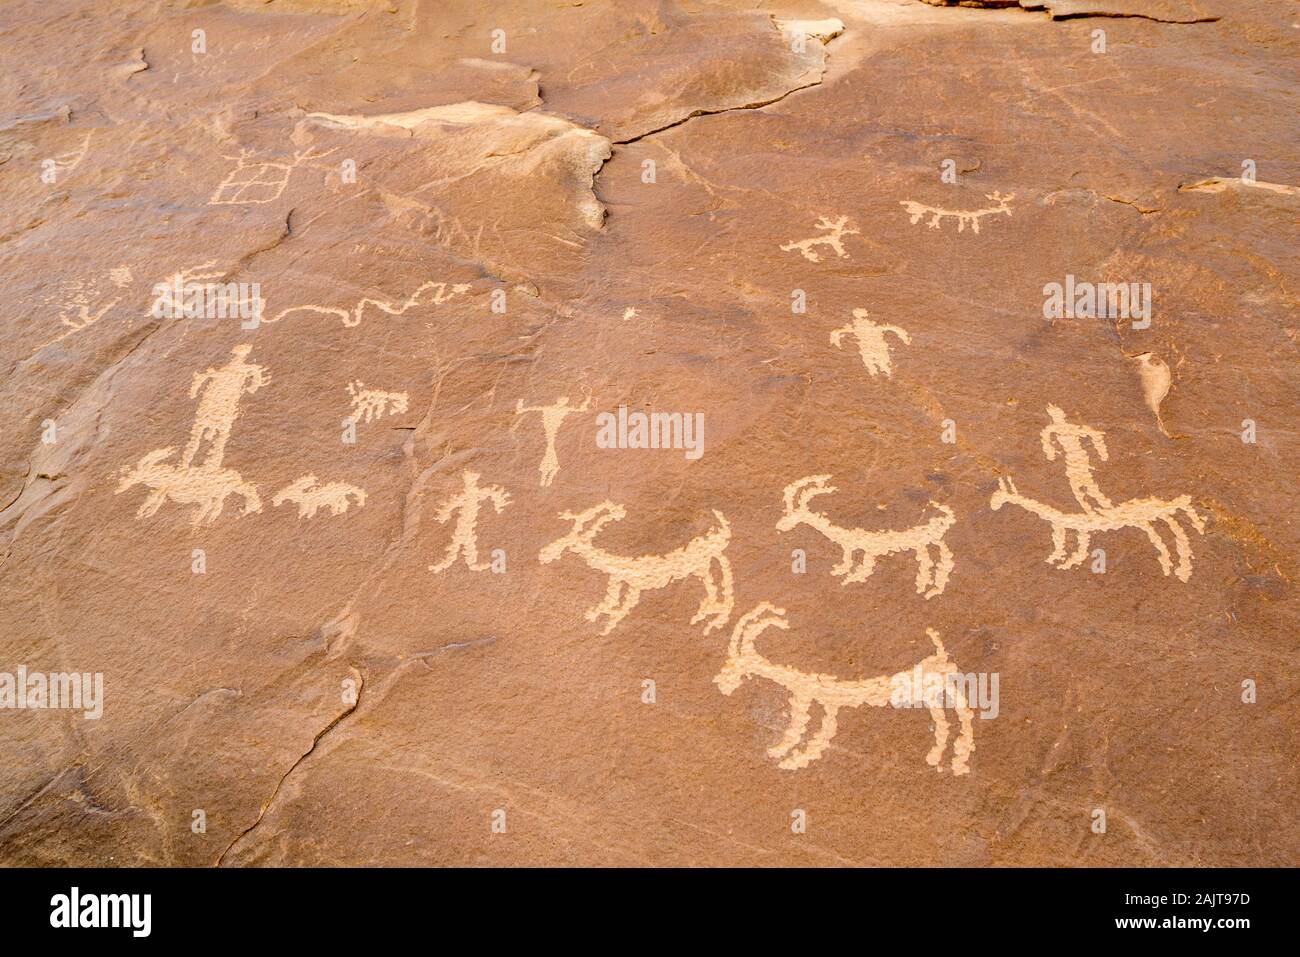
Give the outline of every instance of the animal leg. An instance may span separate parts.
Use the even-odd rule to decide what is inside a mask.
[[[428,566],[430,572],[439,573],[445,570],[455,563],[459,555],[460,545],[453,539],[448,548],[445,558],[440,562]]]
[[[1047,563],[1054,565],[1065,559],[1066,537],[1066,528],[1062,525],[1052,525],[1052,537],[1054,548],[1053,552],[1046,558]]]
[[[1172,514],[1164,519],[1165,523],[1170,528],[1175,540],[1175,545],[1178,557],[1178,564],[1173,573],[1182,581],[1186,582],[1190,579],[1192,552],[1188,536]]]
[[[773,758],[783,758],[796,746],[803,737],[809,722],[811,701],[811,696],[800,692],[792,692],[789,704],[790,716],[787,728],[781,740],[775,745],[768,749],[769,756]],[[783,761],[781,767],[785,766]]]
[[[926,757],[927,763],[942,772],[940,764],[947,744],[949,733],[949,726],[943,698],[939,696],[937,700],[929,703],[929,711],[934,724],[935,744]]]
[[[869,553],[863,550],[862,555],[862,559],[858,566],[848,574],[842,584],[855,583],[863,582],[873,574],[876,556]]]
[[[1152,523],[1141,523],[1141,527],[1157,551],[1157,558],[1162,569],[1164,575],[1168,576],[1173,569],[1171,557],[1167,546]]]
[[[1059,565],[1060,569],[1068,569],[1079,566],[1085,560],[1090,540],[1090,533],[1084,531],[1080,529],[1076,531],[1077,547],[1068,560]]]
[[[137,517],[148,517],[154,515],[166,500],[167,494],[165,489],[151,491],[137,511]]]
[[[823,714],[821,724],[817,732],[808,742],[805,747],[796,752],[791,753],[778,765],[784,769],[799,769],[818,759],[824,752],[837,731],[837,709],[822,704]]]
[[[622,604],[609,613],[609,620],[602,632],[603,636],[609,634],[617,625],[639,602],[640,590],[628,583],[624,592]]]
[[[856,550],[851,547],[843,547],[842,560],[831,569],[832,576],[842,576],[848,573],[852,568],[854,563],[853,559]]]
[[[924,594],[927,599],[943,592],[954,565],[954,559],[950,550],[941,538],[934,543],[938,553],[932,588]]]
[[[624,582],[620,579],[611,577],[607,587],[607,591],[602,601],[585,612],[586,620],[595,622],[601,615],[611,615],[619,605]]]
[[[930,597],[927,588],[931,583],[931,579],[933,575],[933,562],[929,553],[928,543],[916,546],[915,552],[918,563],[918,571],[916,579],[916,592]]]

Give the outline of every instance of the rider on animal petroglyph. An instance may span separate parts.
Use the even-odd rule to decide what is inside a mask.
[[[589,391],[581,406],[571,407],[567,396],[559,398],[554,404],[547,406],[525,406],[522,399],[517,401],[516,416],[534,412],[541,414],[546,446],[546,450],[539,466],[541,477],[541,486],[545,487],[550,485],[560,469],[555,443],[559,429],[565,418],[572,414],[586,412],[590,406],[591,396]]]
[[[1113,504],[1096,485],[1089,455],[1083,444],[1084,440],[1090,442],[1103,462],[1109,460],[1103,432],[1085,426],[1075,425],[1066,421],[1064,412],[1058,407],[1050,403],[1047,407],[1052,422],[1041,431],[1042,450],[1049,461],[1055,461],[1058,447],[1064,455],[1067,475],[1073,493],[1080,506],[1086,511],[1095,511],[1099,508],[1112,508]]]
[[[842,216],[833,221],[822,215],[813,228],[830,231],[829,235],[814,237],[796,242],[792,241],[779,247],[784,251],[797,251],[808,260],[814,262],[821,261],[819,256],[812,247],[822,245],[830,247],[839,258],[847,258],[848,254],[843,247],[843,236],[859,234],[859,230],[848,226],[848,216]]]
[[[965,694],[958,668],[949,658],[937,632],[926,629],[937,653],[896,674],[848,681],[832,675],[804,672],[772,662],[754,649],[757,636],[768,627],[789,628],[784,610],[764,601],[740,619],[733,630],[726,661],[714,681],[725,696],[733,694],[747,677],[762,677],[783,687],[790,694],[788,723],[780,741],[768,750],[769,756],[778,760],[780,769],[801,769],[822,756],[837,732],[837,719],[840,709],[867,706],[927,706],[934,725],[935,743],[925,760],[942,773],[942,759],[950,737],[946,707],[950,699],[961,729],[952,744],[951,772],[957,776],[969,773],[969,756],[974,752],[973,713]],[[806,739],[813,702],[821,707],[822,719],[818,731]]]
[[[269,375],[263,367],[245,361],[252,348],[250,344],[241,344],[232,349],[232,361],[218,369],[210,368],[202,373],[195,373],[189,394],[192,399],[203,391],[196,414],[189,441],[181,457],[181,467],[190,467],[203,441],[210,438],[211,445],[203,464],[207,467],[217,467],[222,463],[224,452],[233,424],[239,413],[239,403],[245,393],[252,394],[270,382]]]
[[[152,490],[135,514],[140,518],[152,516],[168,498],[179,504],[193,504],[199,507],[190,521],[197,526],[212,524],[222,512],[225,498],[232,493],[244,499],[243,515],[259,512],[262,506],[256,488],[233,470],[209,463],[196,467],[180,467],[163,462],[175,452],[174,446],[150,451],[134,466],[123,469],[115,494],[119,494],[141,483]]]
[[[885,337],[885,333],[892,333],[905,344],[911,343],[909,334],[899,326],[873,323],[869,318],[867,310],[859,308],[853,310],[853,322],[830,333],[830,343],[840,349],[844,335],[852,335],[858,342],[860,355],[867,370],[874,378],[881,371],[888,378],[891,374],[891,362],[888,344]]]
[[[428,566],[429,570],[436,573],[446,570],[463,555],[465,563],[472,571],[483,571],[491,567],[489,563],[479,564],[477,560],[477,532],[476,528],[480,507],[483,502],[491,502],[496,512],[501,513],[510,502],[510,496],[504,489],[493,485],[478,486],[479,473],[464,469],[461,476],[464,490],[440,505],[434,516],[439,523],[446,523],[454,513],[459,513],[445,559],[440,562]]]
[[[609,576],[607,592],[601,603],[585,612],[586,620],[595,622],[602,614],[609,619],[601,634],[608,634],[636,606],[643,591],[663,588],[674,582],[697,576],[704,586],[705,596],[690,623],[695,624],[710,617],[705,633],[726,624],[733,606],[733,584],[731,568],[724,554],[730,538],[730,528],[724,516],[715,510],[717,526],[678,549],[663,555],[626,556],[613,554],[593,545],[592,540],[607,523],[624,519],[626,509],[607,500],[581,513],[562,512],[559,517],[574,523],[573,531],[543,548],[539,556],[541,563],[548,564],[558,559],[567,551],[574,551],[588,566]],[[718,576],[715,582],[713,568],[716,563]]]
[[[814,475],[797,480],[783,489],[785,513],[776,526],[779,532],[789,531],[801,524],[811,527],[841,547],[843,560],[830,570],[834,576],[845,576],[842,584],[865,581],[873,572],[876,559],[895,553],[913,551],[918,561],[916,591],[927,599],[942,593],[954,565],[953,555],[943,539],[955,520],[952,508],[931,501],[930,505],[941,513],[925,523],[908,529],[872,531],[837,526],[824,514],[810,510],[808,504],[815,496],[835,492],[835,487],[828,485],[831,475]],[[855,569],[853,560],[859,552],[863,556]],[[930,553],[931,546],[937,551],[933,559]]]

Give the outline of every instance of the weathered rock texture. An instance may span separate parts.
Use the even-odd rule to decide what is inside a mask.
[[[1133,865],[1297,863],[1298,524],[1297,519],[1297,9],[1283,0],[1115,0],[936,6],[916,0],[740,0],[123,2],[15,1],[0,10],[0,365],[0,671],[103,673],[103,717],[50,709],[0,708],[0,861],[7,864],[1056,864]],[[943,748],[930,710],[890,708],[880,682],[923,662],[922,672],[1000,676],[997,717],[949,708]],[[618,409],[703,414],[703,451],[601,447],[599,428]],[[1149,282],[1151,318],[1044,318],[1045,285]],[[158,285],[181,290],[231,283],[263,299],[262,325],[178,315]]]

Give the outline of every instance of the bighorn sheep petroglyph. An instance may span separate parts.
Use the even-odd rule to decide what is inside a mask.
[[[568,534],[544,547],[539,557],[543,564],[557,560],[567,551],[572,551],[592,568],[606,574],[610,579],[604,600],[585,613],[586,620],[595,622],[602,615],[609,618],[601,634],[609,634],[636,605],[643,591],[663,588],[674,582],[692,577],[699,577],[706,594],[690,624],[710,618],[704,632],[726,624],[733,606],[733,582],[731,569],[724,552],[730,540],[730,528],[724,516],[714,510],[717,526],[678,549],[663,555],[626,556],[613,554],[593,545],[592,540],[607,523],[624,519],[626,511],[623,506],[605,501],[581,513],[561,512],[559,518],[573,522],[573,528]],[[716,581],[713,568],[716,563]]]
[[[961,729],[952,744],[951,770],[955,776],[969,773],[969,758],[973,751],[973,712],[965,696],[963,681],[949,678],[961,673],[949,658],[936,630],[926,630],[937,651],[912,668],[893,674],[849,681],[830,675],[804,672],[774,663],[755,650],[756,637],[768,627],[789,628],[784,610],[764,602],[742,617],[733,629],[726,662],[714,681],[724,695],[731,695],[747,677],[763,677],[785,688],[790,695],[788,724],[779,742],[767,750],[770,757],[778,760],[780,769],[801,769],[821,757],[837,732],[837,715],[841,709],[868,706],[927,707],[934,724],[935,744],[925,759],[940,772],[950,730],[945,707],[951,702]],[[799,747],[807,734],[812,703],[816,702],[822,709],[821,727]]]
[[[809,510],[808,504],[814,496],[835,492],[835,487],[828,485],[831,475],[812,475],[795,481],[784,489],[785,513],[776,526],[782,533],[802,524],[809,526],[840,546],[843,552],[842,560],[830,572],[836,576],[844,576],[843,584],[865,581],[873,572],[876,559],[898,552],[914,551],[918,562],[916,591],[928,599],[942,593],[954,565],[954,559],[943,538],[956,519],[950,507],[933,502],[928,503],[941,513],[922,524],[908,529],[875,531],[836,526],[825,514]],[[862,557],[855,567],[855,556],[860,553]],[[937,551],[934,558],[930,553],[931,546]]]

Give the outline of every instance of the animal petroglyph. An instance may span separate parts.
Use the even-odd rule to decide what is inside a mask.
[[[51,159],[57,176],[61,177],[65,173],[70,173],[80,165],[88,153],[90,143],[93,133],[87,133],[79,147],[56,156]]]
[[[1193,555],[1188,536],[1178,521],[1180,515],[1185,516],[1197,532],[1204,532],[1203,520],[1192,506],[1190,496],[1186,494],[1167,501],[1151,498],[1134,499],[1115,505],[1098,489],[1092,478],[1091,467],[1080,440],[1085,437],[1092,441],[1102,458],[1106,458],[1101,432],[1065,423],[1059,408],[1048,406],[1052,422],[1042,433],[1043,451],[1051,461],[1056,454],[1050,443],[1054,437],[1065,452],[1067,474],[1073,491],[1083,511],[1076,513],[1067,513],[1022,495],[1009,477],[998,477],[999,488],[991,496],[990,506],[995,512],[1008,503],[1019,506],[1045,520],[1052,526],[1053,550],[1045,561],[1062,570],[1080,566],[1087,556],[1091,536],[1096,533],[1130,527],[1144,531],[1154,548],[1164,575],[1174,574],[1183,582],[1190,580]],[[1169,549],[1155,527],[1162,521],[1174,538],[1177,562],[1172,561]],[[1076,533],[1076,549],[1066,555],[1068,532]]]
[[[622,520],[626,515],[625,507],[606,501],[580,513],[562,512],[559,517],[574,524],[571,532],[544,547],[539,555],[541,563],[548,564],[558,559],[567,551],[572,551],[590,567],[607,575],[609,580],[605,599],[585,613],[586,620],[594,622],[604,615],[609,618],[601,634],[609,634],[636,605],[643,591],[663,588],[674,582],[693,577],[699,577],[705,590],[705,595],[690,624],[709,619],[705,632],[724,625],[730,616],[734,601],[732,571],[724,553],[730,538],[730,527],[722,514],[714,510],[717,526],[678,549],[663,555],[626,556],[613,554],[593,545],[592,540],[608,522]]]
[[[774,663],[755,650],[756,639],[767,627],[789,629],[784,610],[764,602],[742,617],[733,629],[726,661],[714,681],[725,696],[733,694],[748,677],[764,678],[786,689],[790,696],[788,724],[780,740],[767,751],[770,757],[778,760],[780,769],[801,769],[822,756],[838,730],[837,720],[840,709],[865,706],[927,707],[934,725],[935,742],[925,761],[942,773],[942,760],[948,744],[950,728],[945,706],[951,702],[961,728],[952,742],[951,770],[955,776],[969,773],[969,759],[974,750],[973,712],[966,697],[957,667],[949,658],[936,630],[926,630],[937,651],[912,668],[894,674],[847,681],[832,675],[806,672]],[[816,733],[808,735],[812,704],[819,704],[823,717]]]
[[[136,513],[137,517],[152,516],[168,498],[180,505],[198,505],[191,519],[193,526],[210,525],[221,515],[227,495],[236,494],[244,499],[243,515],[259,512],[262,506],[256,489],[233,470],[209,463],[196,467],[169,465],[165,461],[175,450],[174,446],[150,451],[135,465],[122,470],[120,481],[115,494],[119,494],[141,483],[152,489]]]
[[[395,415],[405,413],[408,409],[409,396],[404,392],[388,392],[377,390],[366,390],[361,380],[348,383],[347,389],[352,398],[352,411],[351,418],[356,422],[369,422],[387,415]]]
[[[910,223],[917,224],[925,215],[931,215],[927,225],[931,228],[939,228],[943,219],[950,217],[957,220],[959,234],[968,223],[977,235],[980,231],[979,221],[982,217],[1001,214],[1011,217],[1012,213],[1009,204],[1015,194],[1004,195],[996,191],[991,194],[985,196],[999,205],[976,210],[962,211],[930,206],[909,200],[900,201],[910,215]]]
[[[797,480],[783,489],[785,513],[776,526],[779,532],[789,531],[801,524],[811,527],[842,548],[842,559],[831,571],[832,575],[845,577],[842,585],[864,581],[873,573],[876,559],[895,553],[913,551],[918,561],[916,591],[928,599],[942,593],[954,565],[953,554],[942,539],[955,520],[952,508],[931,501],[930,505],[941,513],[923,524],[900,530],[869,531],[858,528],[844,528],[833,524],[826,515],[809,510],[808,504],[814,496],[836,492],[835,487],[828,485],[831,475],[814,475]],[[859,553],[862,557],[855,566],[855,558]]]
[[[317,477],[313,474],[307,474],[273,495],[272,505],[277,507],[287,501],[297,503],[299,518],[313,518],[321,507],[327,507],[333,515],[345,514],[352,500],[358,508],[364,506],[367,493],[361,488],[341,482],[333,482],[322,486],[317,484]]]
[[[215,467],[221,464],[233,424],[239,413],[239,405],[243,394],[252,394],[269,383],[270,377],[264,368],[246,361],[252,347],[249,343],[233,347],[231,361],[221,368],[209,368],[205,372],[194,374],[189,395],[192,399],[202,393],[188,443],[180,458],[182,467],[190,467],[204,440],[211,440],[204,464]]]
[[[415,306],[423,304],[439,305],[468,290],[469,284],[450,284],[430,281],[422,284],[403,301],[399,302],[364,297],[351,309],[307,304],[284,309],[271,318],[265,319],[263,323],[274,323],[296,312],[311,312],[336,317],[342,320],[344,326],[355,327],[360,323],[367,307],[371,306],[389,315],[400,316]],[[426,300],[425,294],[430,290],[435,290]]]
[[[501,513],[510,501],[510,495],[503,489],[492,485],[478,486],[479,473],[464,469],[462,473],[463,490],[440,505],[434,517],[440,523],[446,523],[452,515],[459,513],[446,555],[442,561],[428,566],[430,571],[438,573],[450,568],[462,555],[467,566],[475,572],[490,569],[490,563],[479,564],[477,560],[477,522],[481,504],[486,501],[491,502],[496,512]]]
[[[830,232],[826,235],[787,243],[779,247],[784,251],[797,251],[808,260],[814,262],[820,261],[819,255],[812,249],[816,246],[829,246],[839,258],[849,258],[842,242],[844,236],[858,234],[860,230],[848,226],[848,216],[842,216],[833,221],[824,216],[819,218],[814,228]]]
[[[522,399],[517,402],[516,416],[535,412],[540,414],[547,448],[539,465],[541,477],[540,485],[544,487],[549,486],[558,473],[560,467],[556,450],[556,437],[565,418],[572,414],[586,412],[590,406],[591,396],[589,391],[580,406],[570,406],[568,397],[562,397],[549,406],[525,406]]]
[[[891,362],[886,333],[892,333],[907,345],[911,342],[909,334],[898,326],[874,323],[869,319],[867,309],[853,309],[853,319],[851,323],[830,333],[830,343],[840,349],[844,335],[851,335],[856,339],[864,366],[872,377],[882,372],[888,378],[891,374]]]
[[[263,204],[277,201],[283,193],[294,170],[300,165],[314,159],[329,155],[333,150],[317,153],[309,150],[294,153],[290,162],[280,162],[272,160],[250,160],[255,151],[242,150],[237,157],[224,157],[236,163],[208,200],[209,205]]]

